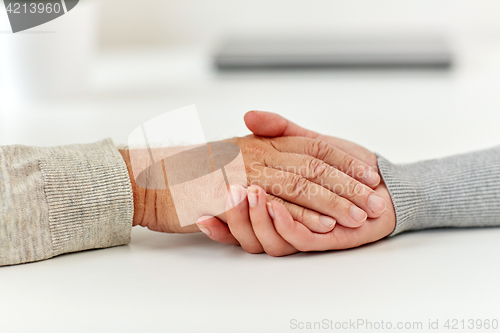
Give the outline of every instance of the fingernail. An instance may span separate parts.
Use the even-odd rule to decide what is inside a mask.
[[[275,214],[271,203],[269,201],[267,204],[267,209],[270,216],[274,219],[275,219]]]
[[[196,222],[197,224],[203,221],[213,218],[213,216],[208,215],[204,215],[199,218],[198,219]]]
[[[367,168],[364,172],[362,178],[364,183],[371,186],[375,186],[379,184],[381,179],[380,178],[379,174],[371,168]]]
[[[352,205],[350,209],[350,214],[353,219],[357,222],[362,222],[366,220],[367,219],[367,215],[366,212],[365,212],[356,206],[354,205]]]
[[[322,215],[319,219],[322,224],[327,227],[331,229],[332,228],[333,228],[336,223],[336,220],[328,216]]]
[[[208,236],[209,237],[211,236],[211,232],[209,228],[203,225],[198,224],[198,226],[201,232],[202,232]]]
[[[236,185],[232,185],[230,188],[232,197],[235,205],[242,201],[242,190],[240,186]]]
[[[372,212],[378,214],[384,212],[386,208],[386,204],[385,200],[378,195],[374,193],[373,193],[369,196],[368,201],[368,206]]]
[[[226,206],[226,209],[230,209],[238,205],[242,200],[243,193],[242,192],[243,188],[237,185],[231,185],[230,188],[230,195],[228,195]]]
[[[257,195],[258,191],[257,188],[250,186],[248,189],[248,202],[250,207],[255,207],[257,204],[258,199]]]

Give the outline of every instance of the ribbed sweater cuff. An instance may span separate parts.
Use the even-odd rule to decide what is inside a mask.
[[[52,153],[40,159],[40,168],[43,176],[45,193],[48,206],[48,215],[54,256],[59,254],[97,248],[101,248],[125,244],[129,243],[133,216],[133,201],[132,190],[126,166],[121,156],[110,139],[99,142],[85,145],[64,146],[52,149]]]
[[[500,146],[492,149],[444,158],[403,165],[395,165],[378,155],[378,163],[380,171],[391,196],[396,214],[396,227],[390,236],[398,234],[405,231],[447,227],[475,227],[500,226]]]

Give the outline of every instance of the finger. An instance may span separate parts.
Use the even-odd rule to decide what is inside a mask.
[[[324,234],[318,234],[312,232],[299,222],[293,220],[285,207],[277,202],[271,202],[271,208],[274,212],[273,222],[278,233],[288,242],[300,252],[333,250],[340,249],[345,249],[359,246],[368,243],[376,241],[386,236],[388,233],[376,223],[366,223],[359,228],[354,229],[341,226],[336,226],[331,232]]]
[[[286,138],[281,137],[268,140],[278,151],[285,153],[292,153],[308,155],[320,160],[348,175],[362,183],[374,188],[380,183],[381,179],[378,172],[365,163],[357,159],[341,150],[318,139],[305,138],[301,137],[290,137]]]
[[[378,196],[372,189],[319,159],[306,155],[287,153],[268,155],[265,159],[265,165],[281,170],[283,165],[286,165],[285,171],[297,174],[311,182],[321,186],[330,191],[350,201],[355,204],[366,212],[370,218],[380,217],[386,208],[385,200]]]
[[[268,212],[266,204],[267,204],[267,199],[265,191],[260,187],[253,185],[248,188],[248,195],[249,211],[253,229],[257,238],[262,245],[266,253],[275,257],[288,255],[299,252],[281,237],[276,231]]]
[[[302,252],[315,251],[322,251],[336,249],[338,244],[334,239],[332,239],[333,230],[340,228],[342,226],[338,226],[332,230],[332,232],[325,234],[317,234],[312,232],[299,222],[293,220],[291,216],[288,212],[285,207],[277,202],[270,202],[270,206],[268,208],[270,214],[273,218],[274,225],[278,233],[298,250]]]
[[[281,116],[275,113],[262,111],[250,111],[245,114],[244,118],[246,125],[250,131],[257,135],[267,137],[292,136],[298,136],[316,138],[319,134],[301,127]]]
[[[377,156],[371,151],[353,142],[346,140],[321,134],[315,138],[321,140],[341,150],[363,162],[370,166],[374,170],[378,173],[378,163]]]
[[[273,200],[279,202],[284,205],[287,210],[291,215],[293,219],[305,225],[309,229],[313,232],[320,233],[325,233],[331,231],[334,227],[336,223],[336,220],[329,216],[323,215],[319,213],[286,201],[280,198],[270,194],[267,194],[267,201]]]
[[[344,226],[354,228],[361,226],[367,218],[367,213],[349,201],[322,187],[296,174],[283,171],[271,168],[264,167],[262,172],[258,173],[260,178],[257,183],[262,185],[266,192],[281,198],[287,201],[331,217]]]
[[[378,170],[377,161],[375,154],[365,148],[346,140],[330,136],[322,135],[302,127],[275,113],[262,111],[250,111],[245,114],[244,118],[246,125],[250,131],[257,135],[267,137],[292,136],[298,136],[319,139],[324,141],[333,146],[366,163],[376,170]]]
[[[241,246],[246,252],[254,254],[264,252],[263,248],[256,236],[252,227],[248,211],[248,202],[246,198],[247,194],[246,189],[239,185],[234,185],[230,187],[231,196],[229,194],[226,203],[226,215],[229,229],[233,236],[237,239]],[[232,202],[241,202],[236,206],[232,208]],[[230,200],[232,196],[233,201]]]
[[[227,224],[226,224],[215,217],[205,217],[198,220],[197,224],[200,230],[204,233],[211,239],[218,242],[233,245],[241,245],[231,233]]]

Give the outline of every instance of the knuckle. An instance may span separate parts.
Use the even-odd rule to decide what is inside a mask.
[[[303,252],[307,252],[311,251],[311,247],[307,244],[302,242],[300,243],[295,246],[294,246],[298,251]]]
[[[248,245],[244,247],[244,249],[245,251],[251,254],[259,254],[264,252],[262,248],[262,247],[254,245],[248,246]]]
[[[287,193],[289,197],[295,198],[299,197],[307,191],[308,183],[308,181],[304,178],[298,175],[293,174],[293,175],[288,176],[286,180],[287,184],[288,193]]]
[[[346,242],[351,245],[349,246],[351,247],[355,247],[362,244],[363,243],[360,239],[358,235],[355,233],[350,233],[349,238],[350,239]]]
[[[287,203],[286,202],[285,207],[290,213],[293,219],[300,222],[304,222],[305,214],[305,210],[303,207],[292,204]]]
[[[351,170],[351,174],[353,174],[356,164],[356,162],[354,158],[348,155],[345,155],[343,158],[343,164],[346,169],[344,172],[348,174]]]
[[[255,168],[258,164],[255,162],[246,162],[245,165],[245,170],[248,176],[249,175],[254,175]]]
[[[281,150],[279,148],[278,150],[279,142],[281,139],[281,137],[270,138],[266,137],[259,137],[259,138],[261,141],[266,143],[271,146],[274,150],[279,151]]]
[[[256,144],[244,144],[246,145],[241,145],[240,147],[243,154],[247,154],[256,155],[268,152],[266,148],[265,150],[265,146]]]
[[[257,182],[261,179],[264,174],[264,168],[261,163],[254,161],[245,161],[245,170],[248,182],[250,184]]]
[[[331,209],[335,210],[339,208],[341,204],[342,200],[341,199],[338,195],[333,194],[329,196],[328,203],[328,207]]]
[[[268,201],[272,200],[280,203],[285,204],[285,201],[282,199],[273,195],[269,194],[267,195],[267,199]]]
[[[356,197],[364,194],[365,190],[365,186],[359,182],[353,179],[353,180],[350,181],[346,195],[347,198],[352,199]]]
[[[245,145],[240,147],[244,160],[249,160],[254,161],[256,160],[263,161],[267,160],[269,153],[270,153],[268,148],[267,150],[267,147],[259,145]]]
[[[332,151],[332,147],[325,142],[321,140],[317,139],[313,139],[310,143],[308,147],[308,154],[314,157],[322,160]]]
[[[274,257],[280,257],[286,254],[285,253],[283,250],[282,250],[278,248],[273,247],[271,248],[266,249],[266,253],[271,256]]]
[[[327,172],[328,168],[326,164],[320,160],[319,159],[307,156],[305,159],[305,164],[307,168],[307,172],[308,178],[314,181],[324,178]]]
[[[305,221],[305,212],[306,212],[305,208],[293,205],[293,206],[296,207],[295,217],[292,213],[292,215],[296,221],[303,222]]]

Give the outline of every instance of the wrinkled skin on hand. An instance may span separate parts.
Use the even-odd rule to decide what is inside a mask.
[[[373,189],[363,183],[376,187],[381,179],[367,164],[352,157],[340,150],[317,139],[293,137],[285,138],[268,138],[251,135],[246,137],[229,139],[224,141],[237,144],[240,148],[243,156],[249,184],[257,184],[286,204],[295,219],[317,232],[327,232],[331,230],[319,222],[321,216],[327,216],[348,228],[362,226],[367,217],[379,217],[385,208],[374,211],[368,205],[369,197],[374,193]],[[196,225],[180,227],[170,189],[145,189],[137,185],[131,170],[129,152],[125,150],[121,152],[128,166],[133,188],[135,206],[134,225],[140,225],[155,231],[184,233],[200,231]],[[210,215],[211,207],[225,203],[227,198],[227,190],[223,184],[214,183],[211,187],[210,195],[199,193],[185,199],[187,203],[192,203],[193,211],[200,215]],[[357,219],[353,218],[353,211],[357,212]],[[220,219],[225,220],[225,215],[219,215]]]

